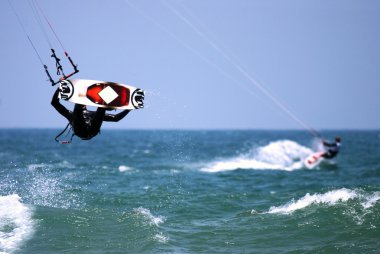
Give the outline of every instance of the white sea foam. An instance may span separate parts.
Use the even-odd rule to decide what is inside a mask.
[[[167,243],[169,241],[169,237],[164,235],[160,232],[161,233],[156,234],[154,238],[156,240],[161,243]]]
[[[21,244],[29,238],[32,234],[34,230],[34,222],[32,219],[32,209],[21,202],[21,198],[16,194],[5,196],[0,196],[0,253],[11,253],[19,248]]]
[[[122,172],[131,171],[132,169],[132,168],[125,165],[120,165],[118,168],[119,171]]]
[[[210,172],[217,172],[240,169],[248,169],[281,170],[292,171],[303,167],[302,160],[314,151],[293,141],[287,140],[281,140],[279,141],[272,142],[265,146],[254,149],[247,154],[241,155],[237,157],[228,159],[224,159],[213,162],[201,169],[201,171]]]
[[[153,216],[150,211],[151,210],[141,207],[137,208],[135,208],[134,211],[136,213],[143,216],[147,221],[149,225],[151,225],[160,226],[158,225],[164,222],[164,218],[160,216]]]
[[[362,208],[368,209],[374,206],[380,199],[380,192],[374,192],[373,194],[367,197],[365,197],[365,200],[360,204],[364,207]]]
[[[42,163],[40,164],[32,164],[28,165],[28,170],[34,171],[33,170],[43,169],[47,167],[49,165]]]
[[[75,168],[75,165],[65,160],[62,161],[57,163],[54,166],[62,168],[72,169]]]

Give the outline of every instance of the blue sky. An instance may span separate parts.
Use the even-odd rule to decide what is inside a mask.
[[[129,84],[146,90],[145,109],[133,111],[119,123],[104,123],[105,128],[150,129],[305,129],[256,87],[256,82],[290,110],[303,123],[317,129],[380,129],[380,33],[380,1],[326,0],[310,1],[298,0],[170,0],[165,1],[139,0],[122,0],[104,1],[100,0],[62,1],[39,0],[38,2],[53,26],[64,46],[79,67],[80,72],[76,78],[110,81]],[[0,127],[7,128],[19,127],[60,128],[65,126],[66,122],[49,104],[55,89],[46,80],[44,71],[7,1],[0,1],[0,30],[2,34],[0,65],[2,76],[0,99]],[[54,63],[50,57],[49,46],[35,19],[27,0],[11,0],[37,49],[53,75]],[[48,31],[57,52],[64,59],[61,47]],[[69,73],[70,67],[65,61],[65,67]]]

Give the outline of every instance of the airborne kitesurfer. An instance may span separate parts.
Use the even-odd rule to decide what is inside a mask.
[[[326,147],[327,151],[322,154],[321,156],[326,159],[330,159],[335,157],[338,153],[341,145],[341,139],[338,135],[336,138],[335,136],[335,141],[336,142],[330,143],[324,140],[322,141],[324,146]]]
[[[63,116],[69,121],[69,125],[66,128],[70,125],[72,126],[73,134],[79,137],[83,140],[88,140],[92,138],[97,135],[100,131],[101,126],[104,121],[113,122],[117,122],[124,118],[131,110],[125,110],[117,114],[106,114],[106,109],[104,108],[98,107],[96,111],[88,111],[85,105],[75,104],[74,111],[70,111],[63,106],[59,101],[59,87],[54,94],[51,103],[54,108]],[[56,137],[56,141],[58,141],[58,137],[62,135],[66,130],[66,129]],[[62,143],[70,143],[71,141],[65,141]]]

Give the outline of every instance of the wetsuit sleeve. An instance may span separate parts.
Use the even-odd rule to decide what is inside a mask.
[[[328,146],[329,144],[327,141],[323,140],[322,142],[324,146]]]
[[[51,105],[63,116],[70,122],[71,122],[72,118],[72,113],[68,110],[61,104],[60,104],[58,96],[59,93],[59,89],[57,89],[52,98]]]
[[[131,110],[125,110],[119,113],[114,115],[110,114],[106,114],[104,117],[104,121],[113,122],[117,122],[124,118]]]
[[[323,145],[327,147],[334,147],[337,145],[335,143],[331,143],[324,141],[323,140]]]

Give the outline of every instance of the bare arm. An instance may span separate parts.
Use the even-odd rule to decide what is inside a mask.
[[[114,115],[110,114],[106,114],[104,117],[104,121],[113,122],[117,122],[124,118],[131,110],[125,110],[119,113]]]
[[[61,104],[60,104],[58,96],[59,93],[59,89],[57,89],[52,98],[51,105],[63,116],[70,122],[71,122],[72,118],[72,113],[68,110]]]

